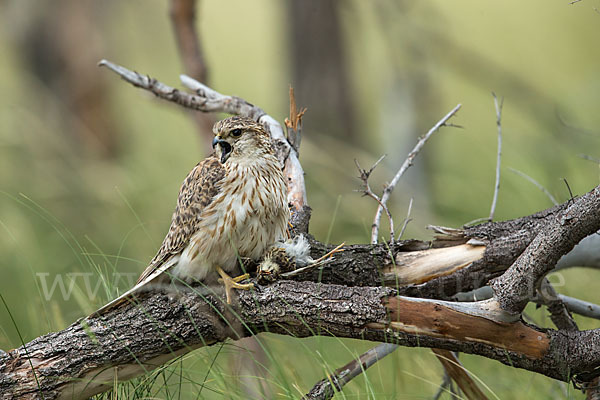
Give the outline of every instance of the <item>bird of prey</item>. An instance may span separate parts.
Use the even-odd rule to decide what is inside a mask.
[[[202,280],[215,271],[221,276],[226,289],[227,302],[231,303],[231,288],[248,289],[253,285],[238,283],[239,278],[231,278],[228,273],[235,270],[239,259],[243,257],[258,260],[274,242],[285,240],[289,215],[287,200],[287,185],[279,162],[275,155],[270,136],[262,125],[249,118],[234,116],[218,122],[213,127],[215,152],[197,165],[188,175],[182,184],[170,228],[159,250],[134,287],[93,314],[98,315],[108,311],[149,285],[168,281],[171,276],[185,281]]]

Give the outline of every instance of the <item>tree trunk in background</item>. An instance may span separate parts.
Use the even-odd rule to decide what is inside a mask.
[[[179,51],[180,58],[186,74],[204,84],[208,84],[208,73],[205,60],[202,49],[202,42],[196,27],[197,11],[200,5],[196,0],[170,0],[169,12],[175,37]],[[212,151],[211,143],[213,138],[212,127],[216,120],[214,115],[196,112],[190,112],[202,141],[205,153],[208,154]]]
[[[71,137],[75,146],[107,158],[113,157],[117,154],[119,145],[119,133],[108,103],[108,91],[104,76],[97,71],[96,64],[103,57],[102,40],[98,31],[98,20],[103,14],[96,11],[93,3],[77,0],[63,0],[50,2],[35,2],[31,7],[30,19],[21,32],[20,41],[24,56],[24,61],[32,73],[58,98],[65,100],[60,112],[65,114],[62,120],[67,121],[63,131]]]
[[[304,125],[305,131],[319,131],[330,136],[341,137],[347,140],[354,140],[356,136],[356,119],[347,67],[346,52],[341,30],[339,12],[342,2],[331,0],[293,0],[288,3],[291,23],[291,53],[293,77],[292,84],[295,90],[298,103],[308,108],[310,116]]]

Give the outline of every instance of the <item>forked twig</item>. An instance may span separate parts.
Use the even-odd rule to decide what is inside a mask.
[[[379,202],[379,206],[376,213],[372,227],[371,239],[371,243],[374,244],[378,242],[379,228],[382,214],[392,192],[400,179],[409,167],[411,166],[414,159],[420,151],[429,138],[443,126],[446,126],[447,121],[458,112],[462,105],[458,104],[440,120],[422,137],[419,140],[413,149],[408,155],[401,167],[392,180],[384,189],[383,193]]]
[[[360,175],[359,177],[362,182],[362,190],[363,196],[368,196],[374,199],[385,212],[388,218],[389,223],[390,227],[390,242],[393,243],[394,241],[394,224],[392,216],[390,212],[385,203],[382,203],[381,199],[373,192],[371,188],[368,180],[371,174],[378,165],[386,156],[385,154],[378,159],[368,171],[362,168],[356,159],[354,160]]]
[[[371,243],[374,244],[378,242],[379,227],[382,213],[385,212],[388,218],[390,226],[390,242],[393,243],[395,235],[393,219],[391,214],[387,206],[387,202],[393,190],[402,176],[411,165],[414,159],[429,138],[443,126],[447,126],[446,122],[461,108],[461,104],[459,104],[447,114],[430,129],[425,136],[421,137],[402,165],[400,169],[389,184],[385,187],[381,198],[374,193],[371,189],[368,180],[372,172],[385,156],[381,157],[368,171],[361,168],[357,160],[355,160],[356,165],[360,174],[360,178],[363,183],[362,193],[377,201],[378,207],[372,227]],[[411,198],[408,209],[407,216],[403,224],[399,237],[402,237],[407,225],[410,221],[413,199]],[[465,381],[470,380],[470,377],[463,377]],[[378,349],[376,347],[370,350]]]

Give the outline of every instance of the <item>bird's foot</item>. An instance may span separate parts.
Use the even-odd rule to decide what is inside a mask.
[[[249,278],[249,274],[244,274],[234,278],[230,277],[226,272],[219,267],[217,267],[217,271],[222,279],[221,279],[225,287],[226,291],[227,304],[231,304],[231,289],[249,290],[254,288],[254,283],[244,284],[240,284],[239,282]]]
[[[230,279],[234,280],[232,281],[237,283],[250,278],[250,275],[247,273],[244,274],[234,278],[232,278]]]

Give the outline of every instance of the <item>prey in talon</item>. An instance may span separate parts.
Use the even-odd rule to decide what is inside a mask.
[[[293,276],[308,269],[321,266],[329,261],[335,254],[343,251],[344,242],[315,261],[310,255],[310,244],[304,235],[300,234],[291,239],[281,242],[275,243],[265,254],[257,269],[257,278],[259,283],[264,284],[272,283],[281,277],[288,278]]]

